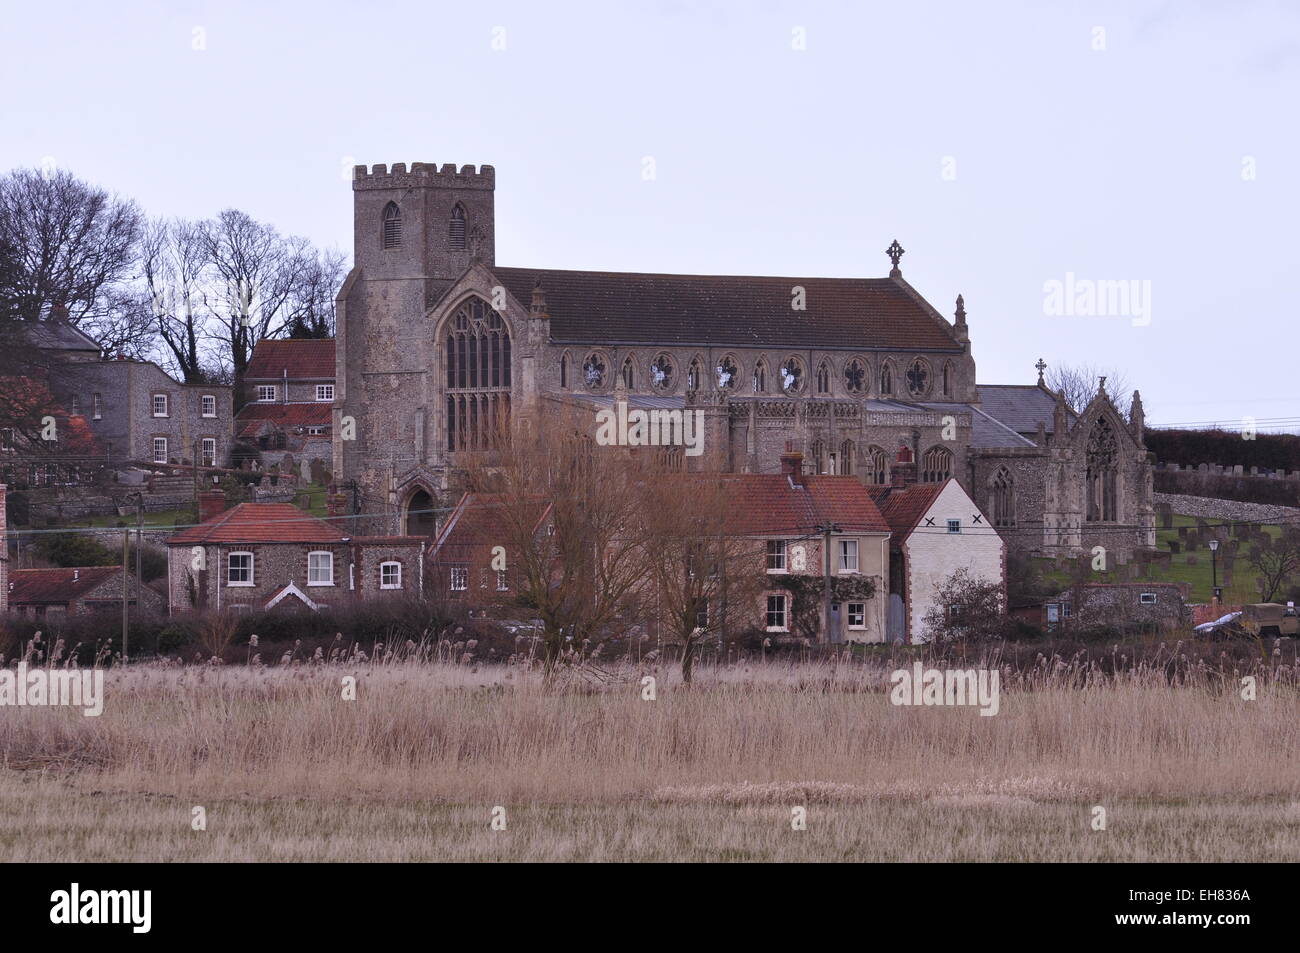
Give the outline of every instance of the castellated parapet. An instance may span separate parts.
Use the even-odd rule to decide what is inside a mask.
[[[366,165],[354,166],[353,190],[444,187],[460,189],[478,189],[493,190],[495,185],[495,168],[491,165],[484,165],[476,169],[475,165],[464,165],[458,170],[454,164],[446,163],[439,169],[435,163],[414,162],[408,169],[405,163],[396,163],[390,168],[385,164],[376,164],[368,170]]]

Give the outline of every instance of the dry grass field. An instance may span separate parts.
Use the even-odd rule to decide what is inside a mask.
[[[105,712],[96,719],[65,708],[0,708],[0,860],[809,860],[1274,861],[1300,859],[1300,700],[1296,665],[1261,666],[1257,700],[1242,700],[1234,673],[1171,681],[1166,667],[1145,665],[1116,674],[1058,660],[1004,676],[999,715],[983,718],[975,708],[893,706],[888,697],[888,670],[869,661],[706,666],[687,687],[666,667],[570,671],[550,683],[524,667],[414,663],[263,668],[147,665],[107,672]],[[657,676],[656,700],[642,700],[641,676]],[[807,807],[807,830],[791,830],[791,808]],[[1107,808],[1107,830],[1089,826],[1095,804]],[[191,830],[191,809],[206,809],[207,830]],[[356,676],[356,700],[343,700],[341,679]],[[488,826],[495,806],[505,808],[506,830]]]

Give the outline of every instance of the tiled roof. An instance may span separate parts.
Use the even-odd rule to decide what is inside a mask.
[[[116,576],[120,577],[122,570],[120,566],[12,570],[9,574],[10,588],[9,599],[10,605],[25,604],[65,604],[80,597],[96,586]]]
[[[241,503],[196,526],[184,530],[168,539],[168,545],[194,544],[261,543],[340,543],[346,535],[329,523],[313,516],[289,503]]]
[[[557,342],[656,345],[811,347],[847,349],[961,349],[948,331],[905,286],[892,279],[863,279],[679,275],[597,272],[495,267],[492,272],[526,308],[531,301],[534,284],[540,279],[550,316],[551,338]],[[805,289],[806,311],[791,309],[793,287]]]
[[[72,350],[98,353],[102,350],[97,342],[67,320],[50,319],[33,322],[27,325],[29,340],[38,348],[53,350]]]
[[[1055,399],[1049,391],[1037,385],[977,385],[981,409],[987,414],[1019,434],[1030,435],[1036,433],[1039,421],[1043,422],[1048,434],[1054,433]],[[1073,421],[1077,415],[1067,410],[1069,420]]]
[[[265,422],[281,429],[290,429],[311,426],[330,426],[332,421],[332,404],[328,402],[300,403],[260,403],[254,402],[245,405],[236,416],[236,430],[239,437],[255,436]]]
[[[264,339],[257,344],[245,374],[245,380],[281,380],[286,376],[291,380],[334,380],[336,371],[334,339]]]
[[[945,480],[941,483],[921,483],[898,487],[890,485],[871,486],[866,489],[899,542],[910,534],[933,504],[947,484]]]
[[[501,495],[464,493],[433,546],[435,559],[467,558],[471,548],[509,539],[514,535],[502,527],[508,514]],[[535,532],[551,507],[537,499],[525,510],[518,511],[518,518],[525,518],[532,524]]]
[[[793,487],[787,474],[724,474],[720,477],[731,504],[734,530],[741,535],[797,535],[814,533],[819,525],[829,521],[840,525],[843,532],[889,532],[889,527],[872,501],[865,486],[852,476],[809,475],[804,477],[805,488]]]

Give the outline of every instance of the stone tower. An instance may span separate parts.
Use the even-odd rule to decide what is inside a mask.
[[[495,258],[494,225],[495,170],[489,164],[476,171],[475,166],[435,165],[416,162],[407,170],[406,164],[376,165],[369,173],[363,165],[354,170],[354,259],[368,280],[424,279],[426,301],[437,297],[476,260],[492,268]]]

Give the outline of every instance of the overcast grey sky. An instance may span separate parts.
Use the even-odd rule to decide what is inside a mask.
[[[199,217],[233,205],[290,232],[351,252],[350,165],[418,161],[496,166],[497,262],[517,266],[736,274],[885,276],[884,248],[896,237],[906,249],[903,275],[946,315],[963,292],[982,382],[1033,382],[1035,361],[1113,364],[1141,389],[1152,424],[1300,417],[1297,270],[1300,2],[888,3],[330,3],[2,3],[0,169],[50,162],[138,201],[151,214]],[[1150,282],[1149,314],[1050,315],[1046,285],[1080,280]]]

